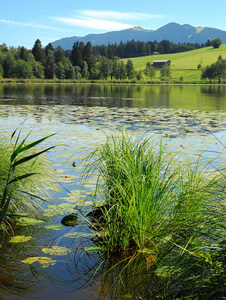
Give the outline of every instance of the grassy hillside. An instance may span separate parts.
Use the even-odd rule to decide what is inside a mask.
[[[168,59],[171,60],[172,80],[178,80],[181,76],[187,81],[200,81],[201,71],[197,69],[198,64],[201,64],[202,67],[205,67],[217,61],[217,58],[221,55],[226,60],[226,44],[220,46],[217,50],[212,47],[208,47],[191,51],[179,53],[171,54],[154,55],[134,58],[130,58],[133,62],[134,67],[136,71],[144,70],[147,62],[151,62],[151,63],[155,60],[164,60]],[[159,76],[158,71],[155,78],[156,80]],[[124,59],[125,64],[129,59]]]

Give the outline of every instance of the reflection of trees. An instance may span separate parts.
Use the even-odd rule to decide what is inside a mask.
[[[224,110],[226,94],[226,90],[225,86],[217,85],[204,85],[206,86],[201,86],[200,90],[201,92],[201,94],[203,94],[210,99],[209,102],[211,102],[211,106],[218,110]]]
[[[170,107],[170,98],[171,86],[167,86],[161,85],[159,86],[154,87],[151,89],[147,90],[145,101],[146,105],[150,107],[151,104],[151,107]]]
[[[219,96],[225,97],[224,96],[226,95],[226,91],[225,87],[224,87],[220,85],[204,85],[206,86],[201,86],[201,93],[213,96],[217,98]]]
[[[222,109],[222,100],[226,95],[226,90],[224,86],[209,85],[197,86],[183,86],[151,85],[121,85],[87,84],[36,84],[24,85],[26,84],[17,85],[11,84],[13,85],[2,85],[0,91],[0,97],[3,99],[13,99],[15,103],[11,102],[9,103],[24,105],[74,105],[93,106],[146,108],[155,107],[167,107],[178,108],[178,104],[182,106],[181,108],[198,109],[197,105],[200,105],[200,101],[208,101],[210,95],[213,102],[212,104]],[[197,104],[195,100],[200,91],[204,96]]]

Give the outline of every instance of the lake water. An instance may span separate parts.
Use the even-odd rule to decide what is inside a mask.
[[[82,299],[120,299],[124,297],[131,300],[134,293],[134,281],[125,278],[126,286],[121,284],[121,279],[117,277],[118,268],[106,273],[112,265],[98,253],[83,250],[92,244],[90,237],[91,232],[86,221],[80,218],[79,223],[74,229],[70,227],[63,227],[60,222],[63,216],[73,211],[80,199],[88,195],[95,187],[95,178],[81,187],[80,178],[84,157],[97,143],[105,142],[105,134],[117,134],[117,126],[124,126],[129,132],[144,133],[155,136],[163,136],[164,141],[168,141],[169,147],[175,147],[180,153],[189,152],[195,160],[200,151],[205,149],[205,159],[210,160],[220,167],[225,166],[226,124],[226,87],[214,85],[167,86],[117,85],[81,85],[3,84],[0,87],[0,123],[2,140],[8,139],[13,131],[25,120],[21,133],[25,135],[32,130],[30,140],[39,138],[52,133],[57,133],[45,145],[57,145],[56,149],[48,153],[47,158],[51,160],[51,168],[55,171],[59,184],[59,190],[51,193],[58,206],[53,213],[54,207],[45,207],[44,214],[52,214],[51,219],[41,226],[19,227],[15,235],[29,235],[33,238],[27,243],[11,244],[8,240],[0,241],[0,299]],[[21,261],[29,257],[44,257],[50,257],[55,263],[42,265],[38,262],[30,265]],[[60,255],[44,254],[43,250],[53,246],[67,247],[67,252]],[[137,295],[142,295],[142,286],[137,289]],[[89,202],[83,209],[85,213],[89,210]],[[83,233],[83,237],[75,236],[76,232]]]
[[[195,110],[199,109],[211,111],[212,110],[226,111],[226,86],[212,85],[203,85],[199,86],[193,85],[146,85],[95,85],[81,84],[61,85],[57,84],[53,85],[36,84],[6,85],[1,84],[0,87],[0,104],[4,103],[6,100],[8,104],[19,105],[59,105],[57,104],[95,106],[118,107],[143,108],[154,108],[161,107],[179,109],[188,109]]]

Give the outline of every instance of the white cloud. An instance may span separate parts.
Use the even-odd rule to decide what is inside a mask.
[[[133,27],[138,24],[134,24],[134,20],[144,20],[156,18],[161,18],[165,16],[161,15],[149,14],[144,13],[128,12],[127,13],[123,12],[111,11],[89,10],[75,10],[76,15],[71,17],[52,17],[51,19],[67,24],[71,26],[76,26],[89,28],[101,30],[120,30],[129,28]],[[129,22],[131,24],[128,24],[128,20]]]
[[[77,26],[89,28],[104,30],[117,30],[130,28],[134,26],[134,25],[122,23],[111,21],[104,20],[100,19],[88,18],[84,19],[74,18],[66,18],[56,17],[55,20],[65,23],[72,26]]]
[[[26,23],[14,21],[2,19],[0,19],[0,23],[2,23],[20,26],[24,26],[36,28],[39,28],[51,30],[60,30],[59,28],[48,26],[40,24],[30,23]]]
[[[139,13],[133,12],[129,12],[123,13],[125,12],[107,11],[103,11],[83,10],[76,10],[75,12],[82,16],[83,17],[88,17],[104,19],[121,19],[125,20],[146,19],[157,18],[161,18],[164,16],[162,15],[153,14]]]

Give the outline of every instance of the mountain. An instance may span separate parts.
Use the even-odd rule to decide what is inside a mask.
[[[215,28],[205,27],[194,27],[188,24],[182,25],[172,22],[163,26],[156,30],[150,30],[144,29],[140,27],[136,27],[119,31],[115,31],[99,34],[89,34],[83,37],[74,36],[60,39],[52,42],[53,47],[55,48],[60,45],[63,49],[67,50],[71,50],[75,41],[83,42],[85,45],[89,40],[93,46],[98,45],[108,45],[108,43],[113,44],[122,42],[121,41],[125,43],[132,40],[138,41],[144,41],[144,42],[157,40],[155,41],[159,42],[165,39],[175,43],[188,43],[186,42],[195,43],[205,43],[209,39],[210,41],[216,38],[221,38],[224,44],[226,43],[226,31],[220,30]]]

